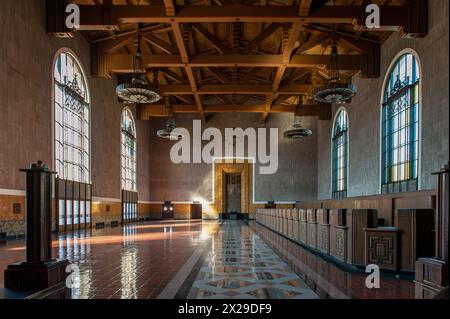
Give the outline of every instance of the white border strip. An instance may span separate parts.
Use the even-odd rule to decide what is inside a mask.
[[[22,190],[16,190],[4,189],[0,189],[0,195],[13,196],[26,196],[26,191]]]
[[[114,202],[113,203],[117,202],[121,202],[121,199],[111,198],[95,197],[94,198],[93,196],[92,201],[95,205],[95,203],[110,202]]]

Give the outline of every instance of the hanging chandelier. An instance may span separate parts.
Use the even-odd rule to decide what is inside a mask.
[[[133,73],[131,82],[118,85],[116,89],[116,93],[120,101],[124,103],[151,104],[161,100],[161,95],[158,88],[158,74],[157,70],[153,70],[153,81],[151,85],[149,85],[145,77],[145,71],[141,47],[141,27],[138,23],[137,48],[133,60]]]
[[[340,80],[339,65],[339,57],[338,50],[336,44],[336,36],[335,27],[333,24],[332,43],[331,62],[329,70],[330,79],[328,81],[325,85],[315,88],[313,94],[313,99],[318,102],[323,103],[327,103],[344,104],[350,102],[352,98],[356,95],[356,88],[350,83],[345,83]]]
[[[293,128],[294,129],[284,132],[284,137],[288,139],[299,139],[308,137],[312,135],[312,131],[310,129],[304,128],[303,127],[301,123],[302,111],[302,98],[303,97],[299,96],[298,104],[297,104],[295,112]]]
[[[157,132],[157,136],[164,139],[176,140],[180,140],[183,136],[181,134],[177,134],[172,131],[174,131],[176,127],[175,118],[173,107],[170,101],[169,97],[168,96],[165,102],[165,110],[168,117],[165,127],[166,128],[159,129]]]

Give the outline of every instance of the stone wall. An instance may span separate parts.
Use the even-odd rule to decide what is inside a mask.
[[[92,154],[92,177],[94,201],[99,205],[95,208],[94,217],[98,221],[116,219],[119,214],[116,207],[111,215],[105,211],[106,203],[116,203],[120,198],[120,117],[122,109],[113,93],[116,84],[114,79],[97,79],[90,76],[90,46],[79,33],[74,39],[49,38],[45,32],[45,0],[3,0],[0,14],[0,108],[0,221],[14,222],[24,220],[24,206],[21,214],[13,214],[13,203],[24,203],[25,177],[18,170],[39,159],[53,166],[52,121],[52,66],[55,55],[61,48],[68,48],[76,54],[85,69],[91,94]],[[434,0],[430,2],[430,34],[424,39],[401,39],[398,33],[394,33],[382,46],[381,65],[382,76],[378,79],[362,79],[355,75],[354,82],[358,87],[358,94],[350,105],[346,105],[349,115],[349,185],[348,196],[374,195],[380,193],[380,99],[384,78],[393,59],[404,49],[411,48],[417,52],[422,66],[421,147],[420,188],[424,190],[435,188],[435,178],[430,175],[448,160],[449,144],[449,66],[448,62],[449,42],[448,0]],[[314,131],[313,137],[300,141],[289,141],[282,138],[283,132],[292,126],[292,114],[271,115],[266,127],[279,127],[279,169],[275,175],[255,175],[255,202],[277,201],[282,202],[304,201],[330,198],[331,164],[330,142],[332,125],[331,121],[318,121],[314,118],[305,118],[305,125]],[[206,164],[172,164],[168,158],[172,142],[159,140],[154,133],[164,125],[164,119],[153,119],[149,122],[137,121],[138,167],[139,212],[144,216],[158,216],[159,205],[151,203],[167,200],[189,202],[193,200],[212,201],[212,167]],[[213,115],[208,121],[208,126],[223,129],[227,127],[260,127],[258,114],[227,113]],[[189,129],[195,117],[183,116],[178,125]]]
[[[422,83],[421,126],[420,145],[421,145],[419,182],[421,191],[436,188],[435,177],[430,174],[436,171],[449,160],[449,31],[448,0],[434,0],[429,2],[429,35],[422,39],[402,39],[398,33],[394,33],[381,47],[381,76],[377,79],[363,79],[355,76],[353,80],[358,88],[358,92],[352,103],[346,106],[349,117],[349,164],[348,197],[373,195],[380,193],[380,111],[380,104],[384,80],[389,71],[389,67],[399,53],[406,49],[413,49],[419,57],[422,69],[421,79]],[[330,145],[332,124],[324,124],[319,124],[318,173],[318,199],[326,199],[331,197],[331,162]],[[338,108],[334,107],[334,115]]]
[[[114,94],[116,84],[114,79],[99,79],[90,77],[90,45],[80,33],[73,39],[60,39],[48,37],[45,31],[45,0],[3,0],[0,16],[0,88],[0,220],[13,220],[18,218],[12,212],[7,195],[11,193],[21,196],[25,187],[25,175],[18,170],[29,166],[31,162],[42,160],[53,168],[53,134],[52,71],[55,54],[62,48],[68,48],[78,57],[85,71],[91,95],[91,159],[93,191],[94,198],[120,200],[121,193],[120,162],[120,120],[122,108]],[[149,123],[137,121],[138,149],[138,180],[139,200],[149,201]]]
[[[259,175],[259,163],[255,167],[255,202],[275,201],[282,202],[294,202],[300,200],[310,200],[316,198],[317,186],[317,178],[316,174],[317,166],[317,141],[316,134],[309,138],[302,140],[286,140],[283,136],[284,131],[292,128],[293,114],[275,114],[271,115],[265,127],[259,124],[260,114],[243,114],[226,113],[222,114],[216,114],[208,120],[207,126],[220,129],[225,139],[224,128],[255,128],[262,127],[279,129],[279,162],[278,171],[272,175]],[[212,183],[213,179],[212,172],[212,164],[173,164],[170,159],[170,149],[176,143],[168,140],[161,140],[156,135],[157,129],[164,127],[165,119],[153,118],[151,122],[150,186],[151,202],[161,202],[166,200],[175,201],[190,202],[197,200],[204,202],[209,202],[213,201],[212,195],[213,191]],[[189,130],[192,139],[192,121],[197,118],[185,115],[177,117],[177,125]],[[316,132],[316,118],[304,118],[304,125]]]

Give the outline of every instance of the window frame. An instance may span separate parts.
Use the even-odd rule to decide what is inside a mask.
[[[330,142],[331,146],[331,186],[331,196],[333,199],[346,198],[348,193],[349,181],[349,133],[350,129],[349,120],[349,116],[346,107],[341,107],[336,111],[333,123]],[[336,164],[336,159],[335,157],[336,153],[335,142],[337,138],[336,131],[336,125],[342,113],[344,115],[347,126],[345,130],[341,131],[341,134],[344,134],[345,140],[345,145],[343,145],[344,150],[345,154],[345,165],[340,168],[345,170],[345,187],[341,190],[337,190],[335,186],[337,181],[335,178],[336,172],[337,172],[335,168]]]
[[[134,192],[138,192],[137,175],[137,131],[136,122],[134,118],[133,113],[129,107],[124,107],[122,110],[120,120],[120,161],[121,165],[120,170],[120,177],[121,189],[127,191]],[[124,144],[124,133],[122,125],[123,123],[123,118],[125,114],[128,114],[132,124],[134,132],[134,155],[133,157],[134,171],[132,167],[131,169],[134,174],[134,181],[131,182],[134,187],[129,188],[127,184],[128,184],[126,176],[124,177],[125,170],[129,170],[131,168],[125,166],[124,159],[125,156],[124,151],[124,147],[126,147]]]
[[[420,189],[421,174],[421,148],[422,132],[421,128],[422,110],[422,85],[423,73],[420,59],[418,55],[414,50],[407,48],[398,53],[392,61],[386,73],[381,94],[380,103],[380,192],[383,194],[416,191]],[[403,129],[407,135],[407,142],[402,146],[395,148],[386,145],[386,138],[390,137],[389,142],[390,144],[395,133],[392,129],[393,122],[391,117],[387,119],[386,107],[387,92],[392,89],[392,85],[396,80],[391,81],[395,70],[406,55],[410,55],[414,60],[412,62],[412,72],[414,79],[409,81],[409,83],[399,91],[404,90],[409,97],[407,111],[403,111],[407,116],[405,121],[406,125],[399,128],[399,135]],[[392,179],[392,169],[399,165],[399,161],[396,162],[392,160],[395,152],[400,150],[398,149],[405,146],[410,159],[404,164],[410,167],[408,177],[397,180]],[[415,89],[418,96],[416,104],[414,102],[414,97]],[[391,130],[387,133],[386,122]],[[411,167],[415,161],[415,172]],[[389,165],[386,161],[386,156],[389,156]],[[404,68],[407,70],[407,63]],[[417,124],[414,117],[414,115],[417,119]],[[399,115],[395,118],[399,120]],[[417,157],[413,156],[416,152]]]
[[[63,159],[62,163],[64,171],[62,176],[58,176],[58,178],[82,183],[90,184],[92,179],[92,122],[91,118],[92,114],[92,107],[90,90],[90,86],[85,70],[81,61],[75,52],[68,48],[65,47],[60,49],[55,53],[52,65],[52,145],[52,154],[54,170],[58,172],[58,161],[59,161],[56,148],[57,148],[57,128],[58,122],[57,115],[57,83],[59,83],[56,78],[56,71],[57,63],[63,53],[71,57],[76,64],[82,77],[83,84],[86,96],[88,111],[88,116],[85,115],[82,120],[84,125],[84,121],[88,121],[88,127],[86,131],[82,131],[83,137],[86,133],[87,135],[88,146],[82,150],[87,153],[87,167],[88,172],[86,176],[83,175],[80,180],[74,179],[75,178],[70,179],[67,177],[65,165],[65,160]],[[64,142],[65,140],[65,132],[62,132]],[[63,144],[63,153],[66,153],[64,148],[65,142]],[[80,83],[80,79],[76,80]]]
[[[73,180],[68,179],[64,170],[64,176],[56,176],[55,181],[55,213],[53,230],[66,232],[72,230],[91,229],[92,225],[92,186],[91,182],[92,174],[92,122],[91,118],[92,108],[89,79],[87,78],[85,70],[81,61],[75,52],[68,48],[63,47],[56,52],[53,59],[52,66],[51,80],[52,85],[51,89],[52,95],[52,158],[55,172],[57,169],[57,156],[56,152],[57,138],[57,125],[60,124],[57,120],[57,83],[63,84],[56,79],[56,73],[57,63],[63,54],[71,57],[77,68],[82,79],[77,79],[78,82],[82,83],[86,98],[85,97],[88,113],[85,113],[81,121],[88,121],[88,128],[82,134],[87,134],[87,147],[83,149],[87,153],[88,172],[86,181],[83,174],[81,181]],[[65,137],[64,132],[60,136]],[[63,148],[66,142],[63,140]],[[72,214],[68,214],[69,210]]]

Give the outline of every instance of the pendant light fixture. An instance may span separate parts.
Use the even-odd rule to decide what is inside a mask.
[[[153,70],[153,81],[150,87],[145,77],[145,73],[146,71],[144,65],[141,47],[141,25],[138,23],[137,42],[137,46],[133,61],[133,73],[131,82],[118,85],[116,89],[116,93],[120,101],[124,103],[151,104],[161,100],[161,95],[158,88],[158,70]]]
[[[356,95],[356,88],[350,83],[345,83],[340,80],[339,65],[339,56],[337,47],[336,42],[336,34],[335,25],[333,25],[332,34],[332,44],[331,61],[329,71],[330,78],[326,84],[322,86],[315,88],[313,94],[313,99],[318,102],[323,103],[331,103],[342,104],[350,102],[352,98]]]
[[[173,107],[171,103],[170,104],[170,99],[168,96],[165,101],[165,110],[168,117],[165,127],[166,128],[159,129],[157,132],[157,136],[164,139],[176,140],[180,140],[183,136],[181,134],[177,134],[173,133],[176,127],[175,117]]]
[[[295,112],[294,119],[293,129],[289,130],[284,133],[284,137],[288,139],[299,139],[308,137],[312,135],[312,131],[310,129],[304,128],[303,127],[301,123],[302,118],[302,109],[303,105],[302,96],[299,96],[298,101]]]

